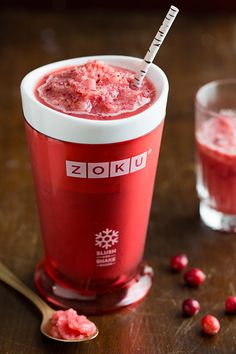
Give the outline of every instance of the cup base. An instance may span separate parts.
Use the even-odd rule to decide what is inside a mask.
[[[199,210],[202,221],[209,227],[215,230],[226,232],[231,232],[236,233],[236,215],[232,215],[223,213],[212,208],[203,201],[200,202]]]
[[[150,266],[144,264],[137,275],[127,283],[123,284],[123,285],[103,294],[97,294],[92,296],[86,297],[75,290],[63,287],[53,281],[44,270],[43,261],[38,263],[36,268],[34,278],[36,287],[40,294],[49,302],[54,305],[64,309],[71,308],[75,309],[79,313],[93,315],[102,314],[115,311],[127,306],[134,304],[142,300],[150,290],[152,284],[153,270]]]

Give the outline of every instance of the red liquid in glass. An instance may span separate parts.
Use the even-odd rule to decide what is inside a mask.
[[[235,138],[236,134],[236,117],[223,117],[219,115],[218,117],[214,118],[210,121],[205,122],[199,130],[196,137],[200,179],[200,189],[204,190],[204,195],[207,195],[207,202],[209,206],[225,214],[236,214],[236,142]]]

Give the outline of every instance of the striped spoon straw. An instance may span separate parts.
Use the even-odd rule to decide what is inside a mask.
[[[138,71],[134,79],[134,81],[132,85],[135,89],[140,87],[145,76],[158,51],[166,36],[179,11],[176,7],[172,5],[169,10],[162,24],[159,29],[148,50]]]

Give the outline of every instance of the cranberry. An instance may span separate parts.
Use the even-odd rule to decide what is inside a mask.
[[[211,315],[207,315],[203,317],[201,321],[201,327],[203,332],[209,335],[214,335],[219,332],[220,328],[220,324],[219,320],[215,317]]]
[[[189,298],[184,301],[182,305],[182,311],[184,316],[188,316],[188,317],[196,315],[200,310],[200,305],[198,301],[194,299]]]
[[[171,259],[171,266],[172,270],[176,272],[180,272],[184,269],[185,269],[188,263],[188,259],[186,255],[184,254],[180,254],[173,256]]]
[[[201,285],[204,281],[206,277],[206,276],[200,269],[196,268],[192,268],[192,269],[185,273],[184,275],[184,279],[186,284],[192,287],[195,287]]]
[[[231,296],[227,298],[225,304],[225,309],[227,313],[236,313],[236,296]]]

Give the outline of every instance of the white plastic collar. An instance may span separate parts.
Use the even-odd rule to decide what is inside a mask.
[[[40,67],[26,75],[22,81],[21,86],[21,92],[24,116],[27,122],[36,130],[50,137],[60,140],[69,142],[93,144],[104,144],[120,142],[134,139],[144,135],[151,131],[158,126],[165,116],[168,92],[169,87],[167,78],[163,71],[157,66],[152,64],[147,76],[151,81],[156,89],[158,97],[154,103],[144,111],[140,113],[124,119],[102,120],[94,120],[74,117],[54,110],[38,101],[34,93],[35,88],[38,82],[47,74],[61,68],[76,65],[81,65],[92,60],[101,60],[112,65],[133,70],[137,70],[141,62],[141,59],[133,57],[114,55],[116,56],[92,56],[76,58],[53,63]]]

